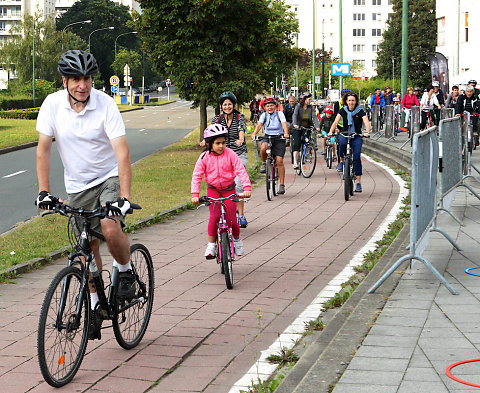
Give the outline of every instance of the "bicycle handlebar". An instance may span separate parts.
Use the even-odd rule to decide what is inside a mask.
[[[213,198],[208,196],[202,196],[199,198],[199,202],[203,203],[207,203],[220,202],[231,199],[231,200],[235,202],[239,202],[240,201],[238,198],[236,193],[234,193],[226,197],[217,198]]]
[[[114,202],[107,202],[107,206],[101,206],[93,210],[89,210],[81,208],[74,208],[64,203],[57,202],[53,210],[42,213],[42,217],[46,215],[53,214],[57,213],[67,217],[69,216],[80,216],[85,218],[90,219],[97,217],[101,218],[113,218],[109,216],[109,206]],[[125,214],[132,214],[133,210],[142,209],[140,205],[134,203],[130,203],[130,209]]]
[[[268,138],[273,138],[281,140],[285,140],[287,139],[283,136],[285,135],[267,135],[267,134],[263,136],[255,136],[255,141],[263,141],[263,139]]]

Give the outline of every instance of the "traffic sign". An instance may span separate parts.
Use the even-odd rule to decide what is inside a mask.
[[[118,85],[112,85],[111,88],[111,92],[116,94],[116,92],[117,94],[119,90]]]
[[[119,77],[115,75],[114,75],[110,77],[110,85],[115,86],[119,84]]]
[[[321,82],[321,77],[316,75],[315,78],[315,82],[316,84],[320,84]]]
[[[348,63],[332,63],[331,66],[331,75],[334,76],[345,76],[350,75],[350,64]]]

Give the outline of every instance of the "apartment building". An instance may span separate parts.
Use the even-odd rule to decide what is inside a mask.
[[[480,82],[480,54],[478,51],[478,43],[477,38],[480,32],[480,9],[478,0],[459,0],[455,1],[447,0],[436,0],[437,36],[437,42],[436,51],[441,53],[447,58],[449,71],[450,88],[454,84],[465,84],[471,79],[475,79]]]
[[[55,2],[55,10],[59,12],[60,13],[65,12],[78,0],[54,0]],[[130,11],[130,12],[135,11],[140,12],[140,6],[138,2],[134,0],[113,0],[114,3],[118,5],[124,5],[129,7]]]
[[[392,11],[392,0],[342,0],[342,23],[343,61],[357,65],[357,74],[361,77],[371,77],[376,75],[376,55],[388,20]],[[308,49],[312,49],[313,39],[313,19],[315,14],[315,48],[321,48],[323,41],[326,51],[332,49],[334,57],[340,55],[339,23],[340,17],[339,0],[286,0],[292,11],[296,13],[299,23],[300,30],[299,37],[299,47]],[[315,13],[312,12],[315,2]]]

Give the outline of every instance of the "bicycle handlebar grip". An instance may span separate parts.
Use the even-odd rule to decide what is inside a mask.
[[[139,205],[134,203],[130,203],[130,204],[131,209],[138,210],[143,208]]]
[[[207,196],[202,196],[199,198],[199,202],[202,203],[207,203],[209,200]]]

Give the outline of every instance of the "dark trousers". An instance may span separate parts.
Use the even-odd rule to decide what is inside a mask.
[[[361,152],[363,144],[363,139],[360,135],[352,140],[351,141],[353,152],[353,161],[354,171],[356,176],[361,176],[362,174]],[[338,153],[340,158],[343,158],[346,152],[347,146],[347,139],[343,135],[339,134],[338,138],[339,144],[339,151]]]

